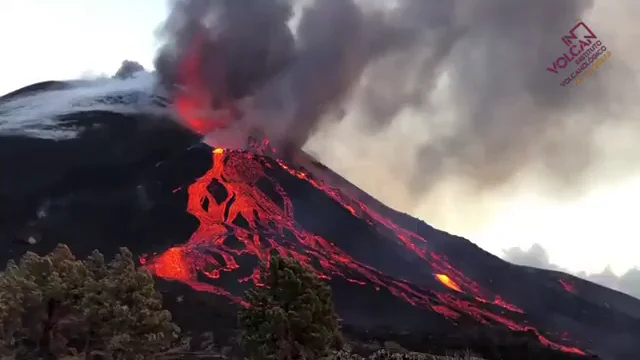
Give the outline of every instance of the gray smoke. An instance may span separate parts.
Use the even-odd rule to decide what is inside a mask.
[[[574,274],[584,279],[612,289],[617,290],[640,299],[640,269],[636,268],[629,269],[627,272],[620,276],[615,274],[610,267],[606,267],[601,273],[593,273],[579,272]],[[540,244],[533,244],[530,249],[526,250],[516,247],[504,251],[505,260],[509,261],[516,264],[545,269],[560,271],[568,273],[573,273],[555,264],[551,263],[547,252]]]
[[[360,133],[375,134],[385,131],[406,111],[413,112],[415,121],[429,133],[411,153],[411,159],[401,170],[409,174],[405,185],[412,193],[423,194],[447,177],[464,177],[481,190],[504,184],[525,169],[536,165],[557,185],[574,186],[596,156],[592,139],[594,133],[605,121],[612,122],[625,89],[612,87],[621,66],[614,57],[578,88],[560,87],[563,75],[554,75],[544,70],[566,50],[560,39],[593,5],[593,0],[477,0],[311,0],[307,1],[265,0],[184,0],[172,2],[172,12],[158,34],[165,43],[156,57],[156,67],[164,85],[180,84],[180,65],[185,58],[196,58],[198,78],[204,80],[213,107],[247,96],[251,99],[243,102],[244,114],[226,133],[211,136],[212,142],[244,137],[258,129],[277,145],[298,149],[305,145],[314,133],[345,118],[357,117]],[[454,115],[446,124],[441,123],[435,99],[438,84],[444,74],[448,76]],[[337,146],[332,139],[315,146],[316,153]],[[390,163],[398,161],[392,154],[378,161]],[[590,114],[577,121],[566,114]],[[193,44],[200,40],[202,45],[195,54]],[[341,144],[342,148],[355,148],[357,144]]]
[[[145,71],[145,68],[139,63],[135,61],[128,60],[124,60],[119,68],[113,77],[120,79],[125,79],[133,77],[136,73],[140,72]]]
[[[157,55],[155,65],[163,83],[170,85],[179,83],[180,64],[187,56],[198,60],[197,72],[199,76],[207,85],[212,95],[212,107],[222,101],[246,96],[278,72],[292,59],[294,42],[291,32],[286,23],[292,15],[292,11],[287,1],[273,0],[245,0],[241,1],[223,0],[173,0],[170,14],[158,33],[164,44]],[[196,41],[202,41],[198,51],[193,53]]]

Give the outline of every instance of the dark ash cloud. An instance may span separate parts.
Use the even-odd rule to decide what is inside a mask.
[[[355,113],[363,125],[360,131],[370,133],[384,131],[404,109],[412,109],[423,115],[415,119],[432,129],[430,139],[415,149],[410,181],[406,185],[415,193],[428,192],[434,184],[450,176],[464,177],[481,189],[491,188],[507,182],[524,169],[539,165],[556,186],[572,187],[592,162],[594,151],[591,136],[615,104],[608,91],[610,87],[601,73],[595,73],[578,92],[559,86],[562,78],[544,70],[566,49],[559,38],[594,5],[592,0],[540,1],[487,0],[482,2],[426,0],[397,0],[394,7],[382,1],[334,0],[297,1],[277,0],[184,0],[173,2],[171,13],[159,32],[164,44],[157,56],[155,64],[163,83],[169,85],[180,83],[180,64],[188,55],[199,58],[197,73],[205,82],[213,107],[248,96],[253,97],[234,131],[258,128],[277,144],[300,149],[319,128]],[[449,75],[456,116],[446,132],[429,116],[437,81],[445,72]],[[564,116],[577,111],[602,114],[577,122]],[[197,37],[202,41],[195,54],[193,43]],[[299,24],[291,30],[292,18]]]

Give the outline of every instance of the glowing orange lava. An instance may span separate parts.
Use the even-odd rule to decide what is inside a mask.
[[[456,291],[461,292],[462,292],[461,288],[446,275],[444,274],[435,274],[436,278],[443,284],[449,288]]]

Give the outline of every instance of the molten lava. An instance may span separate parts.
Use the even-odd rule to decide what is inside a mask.
[[[435,274],[436,278],[443,284],[449,288],[456,291],[461,292],[462,292],[461,288],[446,275],[444,274]]]

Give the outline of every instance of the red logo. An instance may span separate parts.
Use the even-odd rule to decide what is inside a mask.
[[[583,35],[583,39],[587,40],[592,39],[597,39],[597,37],[589,27],[584,23],[584,22],[580,21],[569,31],[569,35],[562,36],[562,40],[566,46],[571,48],[572,46],[576,46],[574,42],[578,42],[578,36],[577,32],[580,27],[583,31],[580,32],[586,35]]]
[[[548,71],[554,74],[558,74],[563,69],[567,68],[571,63],[575,64],[575,71],[568,74],[560,86],[565,86],[572,82],[575,78],[581,77],[582,73],[587,70],[589,66],[597,60],[603,58],[602,55],[610,55],[606,48],[598,38],[596,34],[582,21],[578,20],[576,24],[569,30],[568,34],[560,38],[568,49],[553,61],[546,69]]]

